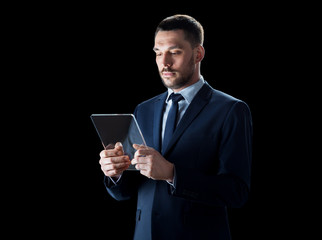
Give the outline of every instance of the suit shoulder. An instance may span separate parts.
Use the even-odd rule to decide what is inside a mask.
[[[210,92],[208,87],[208,93],[210,93],[210,99],[208,103],[211,108],[213,107],[219,109],[220,109],[224,112],[227,111],[227,113],[231,111],[243,111],[250,112],[250,108],[246,102],[231,95],[222,91],[209,86],[210,88]]]
[[[213,107],[219,108],[223,111],[221,112],[226,112],[226,116],[228,116],[232,114],[236,114],[240,116],[246,116],[246,115],[251,117],[251,111],[247,103],[244,101],[224,92],[216,89],[213,89],[212,100],[211,98],[211,103]]]
[[[220,102],[224,104],[231,104],[233,105],[237,103],[242,105],[246,105],[247,107],[247,103],[242,100],[235,97],[231,95],[220,90],[212,88],[213,93],[212,96],[212,101],[215,101],[218,105],[218,102]]]
[[[212,88],[213,92],[213,93],[212,97],[218,100],[230,102],[235,102],[240,100],[235,97],[229,94],[217,89]]]

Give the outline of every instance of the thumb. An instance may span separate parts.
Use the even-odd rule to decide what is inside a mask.
[[[117,142],[115,145],[115,148],[113,148],[118,150],[118,154],[116,155],[124,155],[123,146],[121,142]]]
[[[145,148],[147,147],[141,144],[133,144],[133,148],[137,150],[140,149]]]

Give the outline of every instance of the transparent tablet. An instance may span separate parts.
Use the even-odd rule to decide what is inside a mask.
[[[132,147],[134,143],[146,146],[146,143],[143,136],[138,124],[133,114],[92,114],[90,117],[92,121],[104,148],[107,149],[112,145],[113,145],[117,142],[121,142],[123,146],[125,154],[129,156],[131,161],[133,158],[136,150]],[[130,167],[126,170],[136,170],[134,165],[130,165]]]

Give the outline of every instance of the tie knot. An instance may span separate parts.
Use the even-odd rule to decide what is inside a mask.
[[[178,93],[179,94],[172,93],[169,98],[170,100],[171,98],[174,104],[174,102],[177,103],[182,100],[184,99],[182,95]]]

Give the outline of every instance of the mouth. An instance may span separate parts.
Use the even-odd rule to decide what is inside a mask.
[[[175,72],[163,71],[162,74],[163,77],[171,77],[175,75]]]

